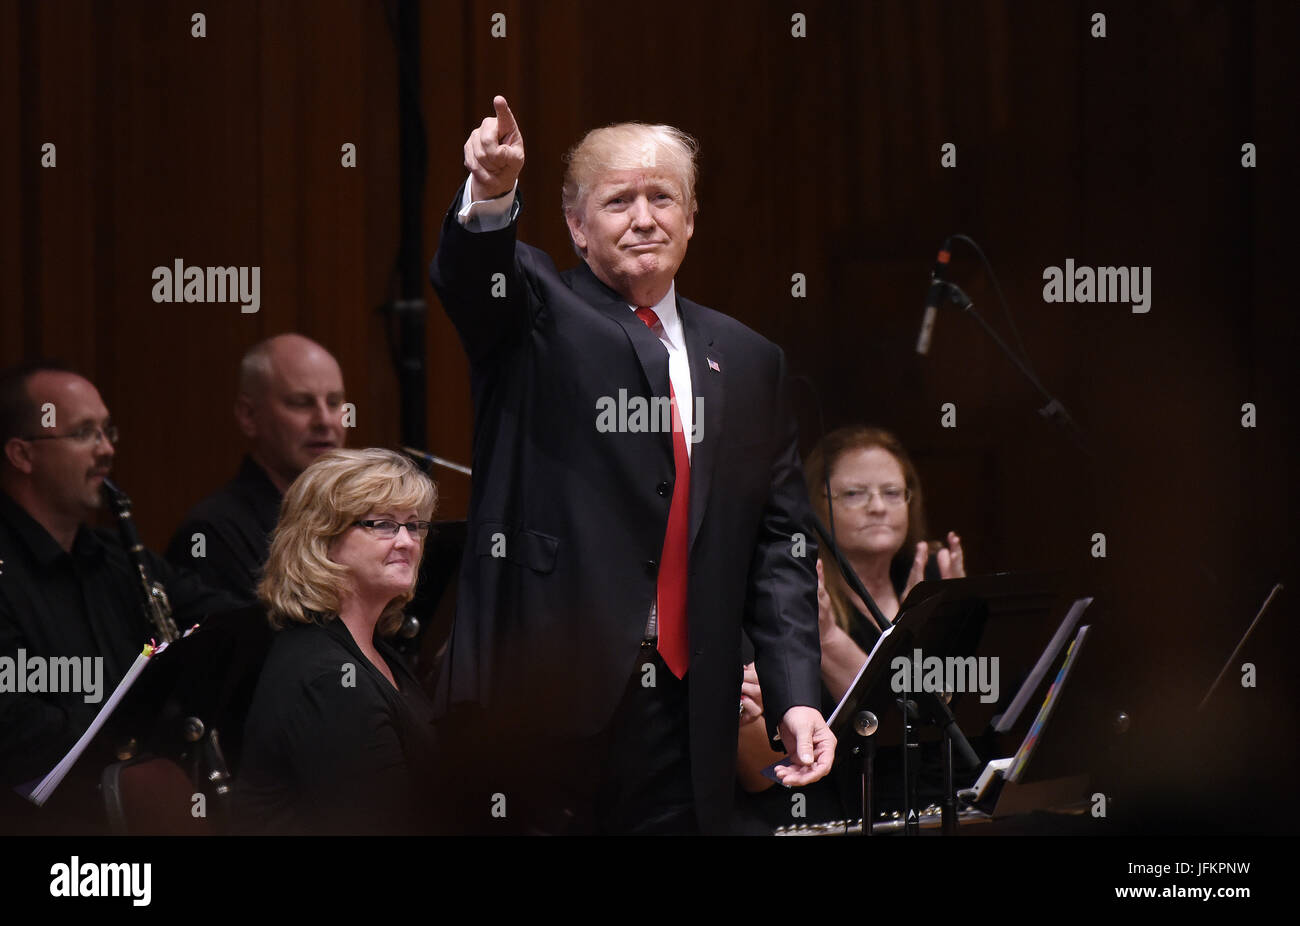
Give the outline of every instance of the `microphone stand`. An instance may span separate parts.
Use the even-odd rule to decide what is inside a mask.
[[[920,719],[916,702],[904,697],[896,701],[901,711],[903,726],[903,739],[901,751],[901,767],[903,790],[903,802],[904,836],[919,836],[919,819],[916,812],[916,781],[919,770],[919,758],[920,746],[917,737],[916,723]],[[912,759],[908,756],[915,750],[916,755]]]
[[[876,746],[874,736],[879,727],[878,717],[870,711],[861,711],[855,717],[854,728],[861,742],[854,749],[859,750],[862,758],[860,795],[863,826],[862,835],[872,835],[874,799],[874,762]],[[816,513],[811,512],[814,528],[834,558],[848,585],[862,600],[883,633],[892,623],[882,612],[842,552],[831,533]],[[907,802],[904,809],[910,808],[911,804]]]
[[[893,624],[879,608],[849,563],[831,534],[814,511],[811,515],[816,532],[831,552],[847,584],[862,600],[872,617],[876,621],[882,632]]]
[[[976,310],[972,301],[956,284],[940,280],[936,285],[941,285],[947,298],[972,317],[1045,401],[1044,406],[1038,410],[1039,415],[1061,427],[1068,438],[1087,456],[1092,457],[1093,453],[1087,442],[1084,432],[1069,414],[1064,405],[1045,388],[1035,375]]]
[[[874,735],[880,726],[875,713],[863,709],[855,715],[854,729],[861,742],[854,748],[861,756],[859,796],[862,810],[862,822],[861,835],[867,836],[873,835],[873,813],[875,740]]]
[[[432,466],[439,466],[469,476],[473,475],[471,468],[428,452],[409,446],[401,446],[401,451],[411,458]]]

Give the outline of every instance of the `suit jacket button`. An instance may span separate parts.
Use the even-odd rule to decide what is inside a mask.
[[[652,577],[657,576],[658,564],[656,560],[650,560],[645,563],[646,572]]]
[[[669,481],[662,481],[657,485],[656,490],[659,495],[663,497],[671,495],[672,485]]]

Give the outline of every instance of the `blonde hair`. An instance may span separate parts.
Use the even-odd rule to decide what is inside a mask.
[[[916,545],[926,536],[926,521],[922,491],[918,472],[898,437],[883,429],[858,425],[840,428],[826,435],[805,459],[805,475],[811,503],[823,524],[830,526],[830,500],[827,496],[826,484],[842,457],[852,451],[876,448],[884,450],[896,459],[904,476],[905,485],[911,494],[908,504],[908,527],[905,541],[891,560],[891,572],[910,564],[916,550]],[[831,601],[836,623],[846,632],[850,629],[853,607],[850,602],[848,585],[830,549],[823,545],[819,552],[824,572],[826,588]]]
[[[599,178],[610,171],[662,166],[678,180],[683,196],[683,206],[688,216],[698,211],[695,190],[698,173],[696,162],[699,146],[693,137],[673,126],[628,122],[591,130],[564,157],[566,165],[562,190],[562,207],[566,215],[578,211]]]
[[[268,610],[268,621],[278,630],[293,622],[318,623],[336,618],[351,575],[349,568],[330,559],[329,550],[333,541],[374,510],[416,510],[422,520],[431,519],[437,502],[437,487],[413,462],[398,453],[378,448],[333,451],[321,455],[296,478],[285,494],[257,595]],[[386,635],[395,632],[402,622],[402,610],[413,596],[420,562],[417,558],[411,587],[390,601],[381,616],[377,630]]]

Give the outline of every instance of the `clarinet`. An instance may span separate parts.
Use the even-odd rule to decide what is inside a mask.
[[[165,738],[161,747],[155,750],[181,767],[199,789],[215,800],[219,820],[225,825],[229,812],[232,778],[219,742],[218,731],[207,726],[201,718],[189,714],[186,709],[178,730],[172,729],[180,716],[169,716],[166,710],[161,719],[162,727],[171,731],[171,738]],[[164,586],[153,578],[131,515],[132,501],[117,485],[105,477],[103,484],[104,495],[117,518],[121,539],[139,576],[138,590],[145,615],[163,642],[174,642],[180,635],[173,619],[170,603]],[[123,760],[139,754],[140,740],[132,737],[118,747],[118,759]],[[180,741],[173,739],[178,732]]]
[[[155,629],[161,641],[169,643],[175,641],[179,636],[166,592],[162,584],[153,579],[131,515],[132,503],[128,496],[106,477],[103,482],[103,489],[106,500],[116,516],[122,542],[133,564],[138,572],[140,581],[137,587],[141,597],[144,614]]]

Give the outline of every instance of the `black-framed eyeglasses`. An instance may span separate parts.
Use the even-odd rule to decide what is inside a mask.
[[[110,424],[101,428],[96,425],[86,425],[68,434],[47,434],[27,436],[23,440],[33,441],[59,439],[67,439],[83,445],[97,444],[101,439],[111,445],[116,445],[121,435],[116,425]]]
[[[381,520],[361,520],[354,522],[354,526],[362,526],[381,538],[390,539],[397,537],[400,528],[405,527],[408,534],[414,539],[423,539],[430,530],[431,522],[427,521],[399,522],[392,520],[385,519]]]

